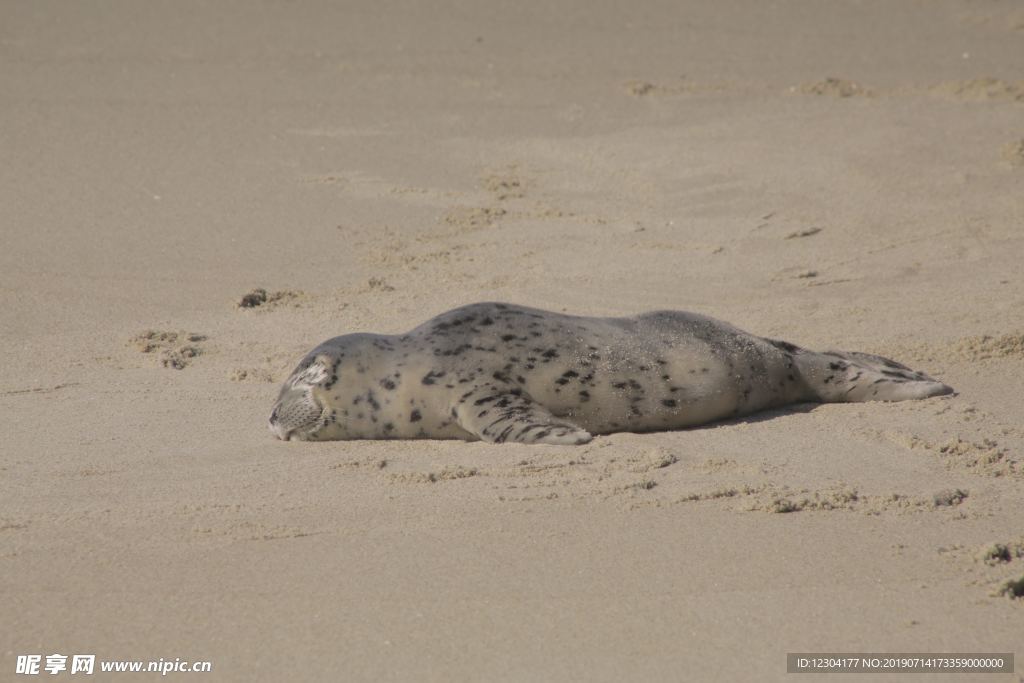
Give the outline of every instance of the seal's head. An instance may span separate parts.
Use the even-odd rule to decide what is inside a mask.
[[[271,432],[281,440],[315,440],[317,431],[325,424],[324,416],[325,409],[317,399],[315,390],[320,387],[332,377],[332,362],[325,356],[312,354],[303,360],[282,387],[277,401],[271,413],[268,424]]]

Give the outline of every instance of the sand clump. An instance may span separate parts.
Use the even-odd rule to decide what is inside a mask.
[[[1019,559],[1024,558],[1024,538],[1015,541],[1005,542],[995,542],[982,547],[976,555],[977,559],[987,565],[994,566],[1012,562]]]
[[[1020,577],[1015,579],[1010,579],[1004,582],[1000,587],[997,594],[1015,600],[1024,599],[1024,574]]]
[[[281,305],[288,305],[301,306],[300,300],[305,298],[305,293],[297,290],[284,290],[269,292],[263,288],[255,288],[241,297],[237,304],[238,308],[261,308],[265,309]]]
[[[974,553],[974,560],[989,568],[989,575],[1000,569],[1008,567],[1019,567],[1021,561],[1024,557],[1024,537],[1012,541],[1004,542],[994,542],[981,547]],[[1012,578],[1004,579],[997,582],[990,594],[994,597],[1005,597],[1015,600],[1024,600],[1024,574]]]
[[[961,504],[969,495],[966,490],[958,489],[947,489],[940,491],[933,495],[933,503],[934,507],[953,507]]]

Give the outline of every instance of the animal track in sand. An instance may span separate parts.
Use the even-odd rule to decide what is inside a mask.
[[[514,199],[520,199],[525,197],[527,184],[524,178],[519,174],[517,166],[513,165],[498,171],[485,173],[481,179],[482,186],[487,191],[499,202]]]
[[[906,495],[895,492],[881,495],[862,495],[857,489],[845,486],[828,487],[822,489],[793,491],[789,487],[769,485],[750,492],[756,495],[754,502],[747,510],[777,513],[788,513],[806,511],[832,511],[839,510],[854,511],[870,515],[894,512],[898,513],[919,512],[959,506],[969,494],[959,489],[942,491],[927,497]]]
[[[1016,332],[995,336],[991,335],[969,336],[943,343],[931,343],[927,342],[906,344],[894,347],[888,351],[906,355],[917,361],[926,362],[948,362],[952,359],[976,363],[997,362],[1005,360],[1024,360],[1024,334]]]
[[[268,525],[247,520],[222,524],[217,524],[213,526],[199,525],[192,528],[193,533],[202,535],[225,536],[233,540],[244,541],[265,541],[300,538],[325,533],[321,531],[308,531],[300,527],[277,524]]]
[[[624,83],[624,93],[636,98],[680,96],[680,95],[708,93],[719,93],[731,90],[740,90],[741,86],[729,84],[722,82],[705,82],[701,83],[689,80],[682,76],[674,82],[668,83],[663,82],[657,83],[645,80],[631,80]]]
[[[916,435],[889,431],[879,434],[885,439],[910,450],[922,449],[937,455],[948,469],[957,469],[984,476],[1020,478],[1024,477],[1024,466],[1005,449],[992,439],[984,438],[979,442],[964,440],[958,436],[944,443],[933,443]]]
[[[630,509],[676,505],[717,505],[719,509],[740,513],[853,512],[866,515],[931,513],[965,515],[961,510],[969,494],[961,489],[947,489],[928,495],[908,495],[896,492],[867,495],[842,482],[820,487],[793,487],[768,480],[770,473],[757,463],[742,463],[724,457],[685,462],[664,446],[605,459],[600,444],[584,453],[533,455],[510,462],[423,463],[420,453],[414,457],[370,455],[329,466],[333,468],[370,476],[385,486],[406,486],[461,481],[460,495],[492,497],[506,503],[564,500],[595,500],[616,503]]]
[[[388,474],[390,481],[396,483],[434,483],[468,478],[480,475],[480,471],[476,468],[470,468],[459,466],[446,466],[439,470],[424,472],[404,472]]]
[[[1024,559],[1024,537],[1013,541],[991,543],[982,547],[976,552],[975,556],[978,561],[990,566],[995,566],[1012,562],[1017,560]]]
[[[1024,81],[1011,82],[989,77],[943,82],[925,86],[910,85],[881,89],[870,88],[851,80],[833,77],[816,82],[803,84],[789,88],[789,92],[810,95],[832,97],[841,99],[885,96],[918,95],[922,94],[952,100],[971,102],[1024,102]]]
[[[1024,81],[1010,82],[995,78],[977,78],[960,81],[948,81],[931,86],[928,90],[931,94],[949,99],[968,101],[1004,101],[1019,102],[1024,101]]]
[[[862,97],[870,97],[874,95],[873,91],[853,81],[833,77],[829,77],[823,80],[790,89],[804,94],[835,97],[839,98]]]
[[[248,382],[271,383],[276,381],[273,374],[268,370],[264,368],[235,368],[228,377],[233,381],[240,382]]]
[[[787,234],[784,239],[788,240],[813,236],[821,232],[822,228],[817,226],[791,232]]]
[[[200,344],[208,339],[205,335],[193,333],[147,330],[132,338],[128,343],[144,354],[158,353],[158,360],[163,367],[180,370],[191,364],[192,360],[202,354],[203,350]]]
[[[0,396],[5,396],[27,394],[43,394],[56,392],[68,388],[81,385],[77,382],[63,383],[49,387],[38,387],[8,390],[0,391]]]
[[[466,232],[497,225],[508,213],[503,207],[485,207],[457,206],[450,209],[443,217],[444,224],[457,228],[461,232]]]
[[[1024,605],[1024,567],[1024,537],[1013,540],[1003,540],[986,544],[972,548],[957,544],[937,548],[938,553],[957,562],[964,573],[971,577],[967,584],[987,588],[989,596],[995,598],[1005,597]]]

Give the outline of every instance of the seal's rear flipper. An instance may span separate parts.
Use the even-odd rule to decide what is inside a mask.
[[[826,402],[899,401],[925,398],[953,393],[953,389],[922,372],[918,372],[887,358],[866,353],[834,351],[819,353],[802,350],[793,357],[801,374],[816,399]]]
[[[592,437],[590,433],[563,419],[556,417],[543,407],[534,402],[521,389],[504,387],[487,384],[462,395],[452,410],[453,415],[461,427],[484,441],[494,443],[509,442],[578,445],[591,441]]]

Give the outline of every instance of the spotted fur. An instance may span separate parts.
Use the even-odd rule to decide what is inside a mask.
[[[757,337],[713,318],[677,311],[658,311],[628,318],[579,317],[500,303],[473,304],[441,314],[404,335],[351,334],[328,340],[309,352],[283,386],[270,418],[270,429],[278,438],[303,440],[425,438],[569,444],[587,443],[596,433],[677,429],[793,403],[916,399],[950,393],[952,389],[922,373],[880,356],[853,352],[814,352],[787,342]]]

